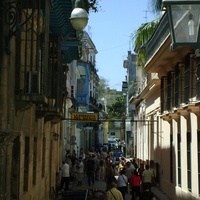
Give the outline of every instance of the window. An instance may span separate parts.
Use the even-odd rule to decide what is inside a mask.
[[[198,162],[198,183],[199,195],[200,197],[200,130],[198,130],[197,135],[197,139],[198,145],[197,143],[198,151],[198,156],[197,154]]]
[[[42,177],[46,176],[45,175],[45,167],[46,153],[46,138],[43,138],[42,151]]]
[[[187,171],[188,185],[188,190],[191,192],[192,191],[191,186],[191,132],[187,132]]]
[[[74,86],[71,86],[71,98],[74,98]]]
[[[197,99],[200,99],[200,60],[198,57],[196,72],[196,77],[197,81],[196,88],[196,93]]]
[[[189,102],[190,94],[190,56],[189,54],[186,58],[185,63],[185,74],[184,89],[184,102],[187,103]]]
[[[173,80],[174,76],[174,72],[169,72],[167,76],[167,110],[170,111],[172,110],[173,103],[174,89],[174,82]]]
[[[77,79],[77,93],[80,94],[85,94],[86,92],[86,81],[85,76],[83,76],[79,79]]]
[[[20,168],[20,158],[21,154],[20,149],[21,149],[20,140],[20,136],[18,136],[14,139],[13,143],[12,154],[12,173],[11,180],[12,180],[10,184],[11,184],[11,195],[13,198],[14,200],[14,197],[18,197],[19,195],[18,185],[20,180],[20,172],[19,174]],[[4,153],[4,155],[6,159],[6,155]],[[3,159],[2,156],[1,159]],[[6,183],[5,186],[6,188]]]
[[[177,107],[178,108],[180,104],[180,89],[179,91],[180,83],[180,68],[178,64],[177,65],[175,68],[175,107]]]
[[[163,113],[166,109],[166,92],[167,78],[166,77],[162,77],[161,80],[161,113]]]
[[[172,184],[173,182],[173,138],[172,131],[171,129],[170,140],[170,180]]]
[[[178,152],[177,151],[178,155],[178,186],[182,187],[181,186],[181,136],[179,132],[178,134],[177,138],[178,136],[177,145],[177,150]]]
[[[29,172],[29,153],[30,139],[29,137],[25,137],[25,141],[24,156],[24,191],[28,191],[28,184],[29,180],[28,182]]]
[[[32,182],[33,180],[33,185],[36,185],[36,180],[37,170],[37,166],[36,168],[37,164],[37,137],[34,137],[33,152],[33,178]]]

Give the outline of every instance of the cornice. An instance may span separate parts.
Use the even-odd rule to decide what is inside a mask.
[[[160,79],[155,79],[157,80],[152,80],[148,82],[147,86],[145,88],[141,93],[140,95],[142,99],[146,99],[153,94],[154,94],[155,91],[159,88],[160,84]]]
[[[187,119],[189,117],[189,113],[187,109],[183,108],[179,108],[173,113],[176,113],[180,115],[181,116],[185,117]]]
[[[181,114],[177,113],[171,112],[173,113],[169,113],[169,116],[172,116],[170,117],[176,121],[178,121],[180,119],[180,115]]]
[[[162,115],[161,118],[162,119],[165,121],[168,121],[170,123],[172,120],[172,118],[169,114],[169,113]]]
[[[186,108],[188,112],[191,112],[197,115],[198,116],[200,116],[200,106],[192,105],[188,105]]]

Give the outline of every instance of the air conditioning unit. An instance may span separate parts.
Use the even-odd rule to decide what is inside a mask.
[[[39,84],[40,86],[39,81],[38,72],[36,71],[29,71],[28,73],[27,71],[26,84],[26,93],[29,94],[39,94],[39,88],[40,90]]]

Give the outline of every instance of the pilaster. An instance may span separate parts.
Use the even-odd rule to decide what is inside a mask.
[[[11,177],[10,177],[12,173],[11,174],[12,160],[12,148],[13,140],[20,134],[17,132],[15,132],[11,130],[0,130],[0,199],[3,200],[9,200],[10,198],[10,185]]]

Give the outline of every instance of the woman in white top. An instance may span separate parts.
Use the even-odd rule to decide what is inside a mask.
[[[125,174],[126,171],[125,170],[127,169],[123,168],[120,173],[119,177],[118,178],[118,184],[117,182],[118,189],[122,194],[124,200],[125,200],[125,195],[127,191],[128,179],[126,175]]]

